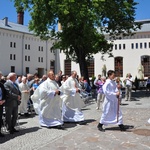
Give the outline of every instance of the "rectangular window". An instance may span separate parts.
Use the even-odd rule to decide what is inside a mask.
[[[117,50],[117,44],[115,44],[115,50]]]
[[[10,47],[12,47],[12,42],[10,42]]]
[[[119,44],[119,50],[121,50],[121,44]]]
[[[134,49],[134,43],[131,43],[131,48]]]
[[[14,41],[14,48],[16,48],[16,43]]]
[[[149,43],[149,49],[150,47],[150,41]]]
[[[56,61],[52,60],[50,62],[50,70],[53,70],[55,73],[55,62]]]
[[[25,49],[27,49],[27,44],[25,44]]]
[[[27,56],[25,56],[25,61],[27,61]]]
[[[28,56],[28,61],[30,61],[30,56]]]
[[[28,45],[28,50],[30,50],[30,45]]]
[[[41,51],[43,51],[43,47],[41,47]]]
[[[142,49],[142,43],[140,43],[140,49]]]
[[[39,47],[39,52],[40,50],[40,45]]]
[[[29,72],[29,67],[26,67],[25,71],[27,75]]]
[[[13,58],[14,56],[14,60],[16,60],[16,55],[14,54]]]
[[[38,57],[38,62],[40,62],[40,57]]]
[[[124,45],[123,43],[123,49],[127,48],[126,47],[125,43]]]
[[[144,48],[147,48],[147,43],[145,41],[144,46]]]
[[[43,62],[43,57],[41,57],[41,62]]]
[[[10,54],[10,60],[12,60],[12,54]]]
[[[138,43],[136,43],[136,49],[138,49]]]
[[[15,72],[15,66],[11,66],[11,72]]]

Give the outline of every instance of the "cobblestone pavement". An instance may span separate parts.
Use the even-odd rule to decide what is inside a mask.
[[[96,106],[95,100],[91,100],[83,110],[87,124],[86,125],[82,125],[71,123],[65,124],[66,129],[64,130],[53,129],[43,128],[39,126],[38,121],[38,117],[32,114],[30,118],[20,118],[19,121],[20,126],[16,127],[21,131],[12,135],[6,134],[4,138],[0,138],[0,150],[96,150],[100,149],[105,150],[150,150],[150,124],[147,122],[150,117],[150,94],[147,94],[145,91],[141,92],[133,92],[133,96],[132,101],[126,101],[123,99],[121,107],[125,126],[128,128],[126,132],[121,132],[117,125],[113,125],[105,126],[106,132],[101,132],[97,130],[97,125],[99,121],[102,111],[95,110]]]

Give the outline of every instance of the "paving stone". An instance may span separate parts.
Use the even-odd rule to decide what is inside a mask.
[[[102,111],[100,110],[96,110],[96,104],[95,100],[91,100],[83,109],[84,115],[88,125],[81,125],[73,123],[65,123],[66,130],[61,130],[44,128],[39,126],[38,116],[33,114],[28,118],[20,117],[19,121],[20,125],[18,128],[21,131],[12,135],[6,134],[4,138],[0,138],[0,150],[111,150],[150,150],[150,124],[147,122],[150,117],[150,94],[145,95],[143,90],[142,92],[136,91],[138,92],[133,92],[133,96],[132,101],[125,101],[123,98],[122,104],[120,108],[123,114],[124,125],[128,128],[126,132],[121,132],[117,125],[111,125],[105,126],[106,132],[102,132],[98,131],[97,127]]]

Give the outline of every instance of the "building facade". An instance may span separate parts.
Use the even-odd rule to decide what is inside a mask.
[[[53,69],[56,74],[60,69],[65,75],[70,75],[71,70],[76,70],[80,77],[80,72],[79,65],[69,60],[66,60],[66,57],[64,53],[57,50],[55,52],[51,52],[50,49],[54,41],[51,40],[45,41],[40,40],[40,38],[36,36],[31,32],[29,31],[28,27],[21,24],[9,22],[7,17],[0,21],[0,69],[5,76],[10,72],[15,72],[19,75],[26,75],[28,72],[33,74],[37,72],[41,76],[47,73],[48,70]],[[100,53],[95,54],[90,62],[90,66],[88,67],[89,73],[89,77],[96,76],[99,74],[106,75],[106,73],[110,68],[116,71],[117,76],[122,77],[120,78],[125,78],[127,73],[131,73],[134,78],[139,76],[139,66],[142,65],[144,70],[144,77],[147,78],[150,74],[150,20],[144,20],[140,22],[143,24],[141,29],[136,31],[133,36],[123,37],[118,37],[118,39],[114,41],[113,52],[112,50],[113,57],[109,57],[107,54],[103,55]],[[108,35],[104,35],[108,41],[110,40]]]
[[[28,27],[23,25],[19,24],[12,23],[8,21],[8,18],[4,18],[3,20],[0,20],[0,70],[4,73],[2,74],[6,75],[10,72],[16,72],[18,76],[19,75],[25,75],[28,73],[33,73],[31,74],[37,73],[41,76],[46,73],[50,69],[56,70],[55,69],[55,55],[54,53],[50,51],[53,41],[49,40],[48,41],[44,41],[40,40],[40,38],[36,36],[31,32],[30,33]]]
[[[96,78],[98,74],[104,75],[103,71],[107,71],[111,69],[116,71],[116,75],[119,77],[124,78],[126,77],[127,73],[131,73],[134,79],[135,77],[140,78],[139,75],[140,66],[142,65],[143,69],[144,78],[147,78],[150,74],[150,20],[144,20],[139,22],[143,23],[142,24],[142,28],[136,31],[133,36],[123,37],[118,37],[118,39],[114,41],[113,52],[112,50],[113,57],[109,57],[106,53],[106,55],[102,55],[101,53],[96,53],[98,54],[94,55],[93,60],[91,60],[91,66],[89,66],[90,76],[91,78],[93,74]],[[61,63],[61,67],[64,71],[65,73],[65,64],[66,60],[65,59],[65,55],[62,53],[60,53],[60,57],[63,62]],[[79,66],[75,63],[74,62],[70,62],[71,70],[77,70],[80,76],[80,73]],[[108,41],[110,40],[108,35],[104,35]],[[106,70],[103,69],[106,68]]]

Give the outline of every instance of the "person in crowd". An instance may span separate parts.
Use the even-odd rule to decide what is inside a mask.
[[[96,83],[101,81],[101,75],[99,73],[98,78],[97,77],[94,81],[94,85],[96,88],[95,94],[96,98],[96,102],[97,100],[97,95],[99,87]]]
[[[61,97],[63,101],[63,110],[62,108],[63,118],[64,122],[79,122],[79,124],[85,124],[83,112],[82,113],[81,109],[84,105],[84,103],[80,96],[80,90],[81,90],[79,86],[79,84],[76,78],[77,74],[77,72],[72,70],[71,75],[60,88],[63,93],[63,95]]]
[[[103,125],[114,124],[118,124],[120,128],[121,131],[125,131],[126,130],[123,124],[122,114],[120,109],[119,106],[118,97],[120,94],[120,92],[119,92],[116,84],[114,80],[115,76],[115,72],[112,70],[110,70],[107,72],[108,78],[103,86],[103,91],[105,95],[105,97],[103,105],[103,110],[101,118],[99,123],[97,127],[99,131],[105,132],[105,129],[103,129]]]
[[[79,79],[79,85],[82,87],[80,88],[84,90],[84,76],[81,76]]]
[[[3,109],[5,101],[6,95],[6,90],[5,90],[3,82],[1,82],[2,73],[0,70],[0,137],[4,137],[4,134],[1,133],[2,124],[3,120],[2,119],[3,113]]]
[[[66,80],[66,76],[64,74],[62,77],[61,86]]]
[[[119,77],[116,77],[116,81],[115,79],[117,85],[118,91],[119,89],[120,94],[118,98],[120,106],[122,103],[122,89],[121,91],[122,87],[122,83]]]
[[[18,86],[22,81],[22,76],[18,76],[15,82]]]
[[[149,76],[146,82],[146,87],[149,92],[150,90],[150,76]]]
[[[40,84],[47,80],[47,75],[43,75],[42,78],[39,83]]]
[[[128,73],[126,79],[124,80],[126,84],[125,97],[126,101],[129,101],[127,100],[131,101],[132,85],[133,81],[133,79],[130,73]]]
[[[33,88],[33,92],[36,90],[39,85],[39,78],[35,78],[34,81],[32,88]]]
[[[21,98],[21,93],[17,84],[15,83],[16,79],[16,73],[12,73],[14,72],[8,74],[8,79],[5,83],[4,86],[6,90],[6,100],[5,105],[6,117],[6,121],[7,129],[10,133],[11,134],[15,133],[13,132],[17,132],[19,131],[15,129],[16,122],[18,117],[18,105],[19,105],[21,101],[20,102]]]
[[[62,75],[62,70],[60,70],[57,75],[59,76],[59,83],[61,83],[63,74]]]
[[[60,77],[57,73],[55,76],[55,80],[59,86],[60,87],[61,86],[61,82]]]
[[[33,89],[34,79],[34,75],[32,74],[27,74],[27,84],[30,89],[30,94],[28,102],[28,111],[31,112],[32,111],[32,107],[31,107],[33,103],[32,104],[31,96],[32,96],[34,92]],[[36,74],[35,75],[36,77]]]
[[[21,104],[19,105],[19,109],[18,110],[19,114],[22,114],[20,115],[25,114],[23,115],[28,116],[27,106],[30,94],[30,89],[27,84],[27,79],[24,75],[22,78],[22,82],[19,84],[19,88],[21,92]]]
[[[91,91],[91,87],[87,81],[88,80],[84,80],[84,90],[89,94]]]
[[[41,126],[46,127],[54,127],[60,129],[64,129],[62,117],[62,110],[61,112],[62,105],[62,101],[60,97],[60,93],[59,87],[55,80],[55,76],[53,71],[51,69],[48,74],[48,77],[46,81],[39,85],[39,86],[31,97],[35,110],[39,115],[39,121]]]
[[[102,88],[106,80],[106,77],[101,77],[101,80],[98,80],[96,83],[97,87],[98,85],[97,96],[97,105],[96,109],[99,110],[100,108],[100,102],[103,102],[104,100],[105,94],[104,96],[103,89]]]

